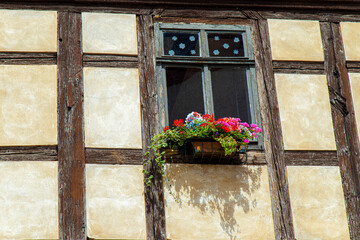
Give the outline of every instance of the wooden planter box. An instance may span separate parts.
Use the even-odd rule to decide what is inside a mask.
[[[184,145],[183,149],[179,151],[167,150],[165,156],[166,162],[171,163],[182,163],[205,164],[234,164],[245,163],[247,159],[247,154],[245,149],[240,152],[225,156],[225,153],[219,142],[212,139],[189,139]]]

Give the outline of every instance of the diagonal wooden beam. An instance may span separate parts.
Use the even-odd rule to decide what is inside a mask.
[[[294,239],[294,233],[289,194],[285,165],[285,158],[280,120],[280,116],[278,107],[273,68],[271,58],[271,50],[268,28],[268,24],[266,20],[261,18],[253,21],[254,53],[255,55],[259,94],[261,116],[263,129],[265,153],[265,158],[267,162],[272,203],[272,208],[276,239]]]
[[[78,240],[86,240],[85,196],[85,154],[83,136],[83,88],[82,65],[81,36],[81,14],[70,12],[58,12],[58,112],[58,177],[59,199],[59,240],[66,240],[74,239]]]
[[[355,116],[350,87],[350,83],[346,66],[346,61],[339,23],[321,22],[320,25],[324,49],[325,65],[330,97],[330,101],[332,105],[332,117],[338,157],[346,206],[350,235],[351,239],[360,239],[360,180],[359,176],[360,166],[360,149],[359,140],[357,132]]]

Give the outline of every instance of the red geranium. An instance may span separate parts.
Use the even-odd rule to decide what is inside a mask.
[[[169,126],[164,127],[164,130],[163,131],[165,132],[169,130]]]
[[[182,119],[176,119],[175,121],[174,119],[173,126],[177,127],[181,127],[184,126],[184,120]]]

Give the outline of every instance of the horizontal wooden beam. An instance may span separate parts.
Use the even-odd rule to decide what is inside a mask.
[[[348,70],[348,72],[352,72],[359,73],[360,71],[360,61],[347,61],[346,63],[346,67]]]
[[[57,147],[55,146],[18,146],[14,147],[0,147],[0,161],[56,161],[58,160],[57,153]]]
[[[83,66],[86,67],[116,67],[137,68],[138,66],[138,60],[137,56],[114,55],[95,54],[84,54],[83,57]]]
[[[335,151],[285,151],[285,156],[286,166],[339,166],[339,163],[337,157],[337,152]]]
[[[293,73],[312,74],[324,74],[324,63],[322,62],[316,62],[296,61],[272,61],[274,72],[279,73]]]
[[[108,149],[90,148],[86,148],[85,151],[86,164],[109,164],[116,165],[142,165],[143,159],[143,154],[142,149]]]
[[[34,53],[28,52],[24,53],[16,52],[0,52],[0,64],[24,65],[40,64],[43,65],[56,64],[57,62],[57,53],[38,53],[32,52]]]

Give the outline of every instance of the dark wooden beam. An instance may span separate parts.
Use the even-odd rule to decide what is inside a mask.
[[[153,29],[154,23],[152,15],[141,15],[137,17],[138,38],[140,87],[141,97],[142,132],[143,146],[143,153],[146,152],[151,140],[152,136],[154,136],[159,128],[159,117],[157,104],[157,87],[155,75],[154,36],[154,31]],[[156,164],[150,164],[145,167],[145,170],[152,172],[154,178],[150,187],[145,186],[145,200],[146,220],[147,240],[166,240],[165,213],[164,197],[162,176],[158,171]]]
[[[285,151],[285,155],[286,165],[289,166],[339,166],[337,155],[336,151]]]
[[[290,73],[311,74],[324,74],[324,63],[322,62],[315,62],[295,61],[273,61],[273,71],[276,73]]]
[[[359,73],[360,71],[360,61],[347,61],[346,64],[346,66],[348,70],[348,72],[352,72]]]
[[[332,105],[332,117],[338,157],[344,194],[351,239],[360,239],[360,180],[359,176],[360,168],[360,150],[359,139],[357,133],[355,116],[348,74],[345,61],[344,50],[339,23],[321,22],[320,26],[323,41],[325,60],[325,65],[330,97],[330,101]]]
[[[83,57],[83,66],[86,67],[112,67],[137,68],[138,66],[138,60],[137,56],[112,55],[98,54],[84,54]]]
[[[86,164],[102,164],[123,165],[142,165],[143,159],[143,151],[140,149],[108,149],[90,148],[86,148],[85,151]]]
[[[283,148],[283,144],[276,90],[275,85],[275,81],[271,57],[271,49],[267,21],[263,19],[254,20],[253,29],[254,51],[258,84],[261,118],[262,122],[265,152],[265,156],[268,166],[269,179],[272,203],[272,207],[276,239],[294,239],[294,233],[288,186],[285,165],[285,156]]]
[[[0,64],[22,65],[32,64],[30,65],[39,64],[43,65],[56,64],[57,62],[57,53],[32,53],[26,52],[28,53],[12,52],[0,52]]]
[[[85,195],[85,154],[83,136],[83,87],[82,64],[81,37],[81,14],[72,12],[58,12],[58,162],[59,212],[59,240],[78,239],[76,240],[86,239]]]
[[[0,147],[0,161],[57,161],[58,159],[57,148],[56,146],[17,146],[15,147]]]

